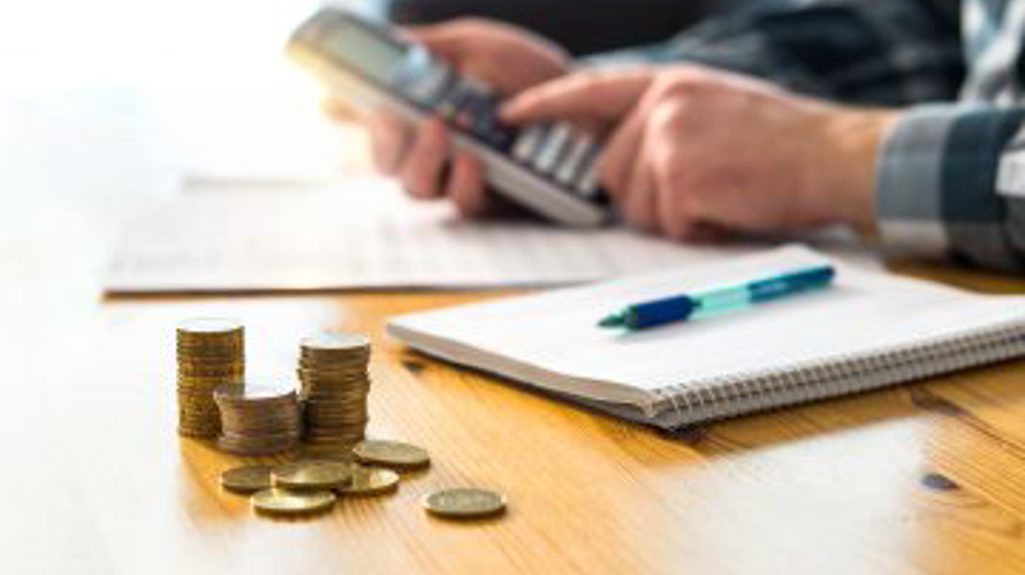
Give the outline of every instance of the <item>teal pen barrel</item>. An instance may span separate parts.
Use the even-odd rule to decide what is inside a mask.
[[[832,265],[819,267],[783,275],[778,277],[759,281],[749,284],[748,288],[752,302],[759,302],[768,301],[793,294],[826,286],[832,281],[836,273]]]
[[[718,288],[690,295],[683,294],[631,305],[619,312],[602,319],[599,325],[603,327],[624,327],[631,330],[638,330],[689,319],[698,313],[702,316],[750,307],[757,303],[765,302],[811,290],[828,286],[836,275],[833,266],[825,265],[781,274],[744,284]]]
[[[754,301],[750,290],[747,285],[727,288],[722,288],[693,295],[692,297],[695,302],[696,312],[702,315],[719,313],[751,306]]]

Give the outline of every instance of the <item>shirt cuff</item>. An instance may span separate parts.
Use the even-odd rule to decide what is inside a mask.
[[[1000,109],[982,105],[935,104],[913,107],[900,118],[885,139],[881,148],[877,176],[876,207],[880,233],[885,246],[894,252],[917,257],[953,257],[968,260],[983,266],[1002,268],[1018,268],[1022,262],[1007,237],[1005,223],[1008,209],[1004,198],[997,193],[995,183],[1001,153],[1020,125],[1025,114],[1021,109]]]

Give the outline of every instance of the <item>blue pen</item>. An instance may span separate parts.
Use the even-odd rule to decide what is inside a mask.
[[[828,264],[784,273],[742,284],[688,294],[684,294],[633,304],[601,320],[598,325],[604,328],[614,328],[623,327],[629,330],[640,330],[689,319],[696,313],[708,314],[750,307],[756,304],[828,286],[835,276],[835,269]]]

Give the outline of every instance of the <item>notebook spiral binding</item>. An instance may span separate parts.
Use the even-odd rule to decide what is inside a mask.
[[[653,392],[651,403],[645,407],[645,412],[666,427],[676,427],[825,398],[851,394],[1013,358],[1025,355],[1025,323],[1017,321],[953,337],[938,337],[922,343],[885,350],[878,350],[757,372],[725,376],[665,387]]]

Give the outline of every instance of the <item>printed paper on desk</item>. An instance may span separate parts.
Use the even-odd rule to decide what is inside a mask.
[[[443,202],[431,204],[411,201],[389,180],[367,178],[331,189],[205,191],[188,193],[132,222],[123,234],[106,284],[108,292],[194,292],[344,289],[453,288],[461,289],[574,284],[713,259],[747,251],[751,248],[689,247],[619,229],[574,230],[540,222],[477,222],[461,219]]]

